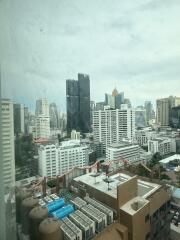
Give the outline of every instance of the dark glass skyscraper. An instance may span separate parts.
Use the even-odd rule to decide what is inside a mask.
[[[78,74],[78,81],[74,80],[66,80],[66,90],[67,110],[67,132],[69,133],[74,129],[82,132],[83,133],[89,132],[90,128],[90,83],[89,76],[85,74]]]

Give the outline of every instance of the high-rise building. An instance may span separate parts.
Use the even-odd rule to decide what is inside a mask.
[[[153,115],[152,117],[153,113],[152,105],[151,101],[145,101],[145,105],[143,106],[145,106],[146,114],[146,122],[149,126],[150,120],[151,122]]]
[[[58,120],[59,122],[58,113],[57,107],[55,103],[51,103],[49,107],[50,121],[50,128],[53,129],[57,129],[58,127]]]
[[[78,75],[79,93],[79,116],[80,120],[79,122],[80,126],[80,130],[84,133],[86,133],[90,131],[90,82],[89,75],[85,74],[83,74],[79,73]]]
[[[80,74],[79,72],[78,77],[78,81],[74,80],[66,80],[66,90],[67,110],[67,132],[70,133],[73,129],[83,132],[81,133],[85,133],[89,132],[90,128],[90,83],[89,76],[85,74]]]
[[[13,187],[15,184],[15,166],[14,147],[14,128],[13,109],[13,104],[10,100],[6,99],[3,99],[2,102],[2,143],[3,159],[3,163],[4,183],[5,187]]]
[[[16,135],[21,134],[23,134],[25,131],[25,121],[24,106],[21,104],[16,103],[14,104],[13,105],[14,121],[14,132]]]
[[[113,96],[110,94],[105,94],[105,105],[108,105],[111,109],[115,109],[115,96]]]
[[[176,106],[180,105],[180,97],[176,97],[170,96],[171,97],[160,99],[159,98],[156,102],[156,118],[157,124],[159,124],[161,126],[168,126],[170,125],[171,111],[172,107],[176,107]]]
[[[15,205],[15,195],[14,191],[15,183],[15,168],[14,145],[14,131],[13,108],[13,104],[10,100],[6,99],[1,99],[1,120],[0,125],[1,129],[0,133],[1,137],[0,152],[1,156],[0,165],[0,200],[1,198],[0,211],[0,239],[5,240],[9,239],[16,240],[16,228]]]
[[[132,140],[134,139],[135,131],[135,113],[133,109],[128,108],[123,110],[118,109],[114,110],[94,111],[93,114],[93,125],[94,141],[96,142],[100,142],[103,144],[104,150],[105,150],[107,146],[111,145],[113,143],[117,143],[121,142],[123,138],[128,138],[126,139]]]
[[[49,109],[49,105],[47,99],[40,99],[36,101],[36,115],[35,122],[36,134],[36,138],[49,138],[50,134],[50,124]]]

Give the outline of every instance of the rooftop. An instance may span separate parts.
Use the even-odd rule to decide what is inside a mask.
[[[175,160],[179,160],[180,162],[180,154],[173,154],[175,155],[171,156],[159,161],[161,163],[165,164]]]
[[[149,203],[149,201],[143,198],[138,196],[138,197],[132,199],[122,206],[121,209],[122,210],[126,212],[128,212],[128,214],[133,215],[138,211],[147,204]]]
[[[110,177],[110,181],[103,181],[106,179],[106,175],[103,173],[100,175],[96,177],[91,176],[93,175],[92,173],[88,173],[88,174],[83,175],[75,178],[74,181],[79,181],[96,189],[102,192],[104,192],[112,197],[117,198],[117,186],[120,184],[122,184],[132,178],[132,177],[126,174],[122,173],[118,173]],[[145,198],[152,194],[154,192],[162,186],[159,185],[154,183],[148,182],[143,181],[138,179],[138,196]],[[109,185],[109,190],[108,187],[108,183]]]

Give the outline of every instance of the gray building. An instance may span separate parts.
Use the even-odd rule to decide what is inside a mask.
[[[49,107],[50,122],[50,128],[53,129],[57,129],[58,127],[58,120],[59,122],[58,113],[57,107],[55,103],[51,103]]]
[[[24,120],[25,122],[24,115],[24,106],[21,104],[15,103],[14,105],[13,103],[13,107],[14,123],[14,134],[17,135],[23,133],[24,133],[25,129],[25,124]]]
[[[151,101],[145,101],[145,105],[143,106],[145,106],[146,114],[146,121],[149,126],[150,119],[151,120],[152,120],[153,110]]]
[[[90,128],[90,83],[89,76],[85,74],[78,74],[78,81],[74,80],[66,80],[66,91],[67,111],[67,132],[69,133],[74,129],[82,132],[83,133],[89,132]]]

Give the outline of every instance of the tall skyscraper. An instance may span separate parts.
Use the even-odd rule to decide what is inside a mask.
[[[47,99],[40,99],[36,101],[36,115],[35,122],[36,134],[36,138],[49,138],[50,134],[50,124],[49,109],[49,105]]]
[[[114,110],[94,111],[93,114],[93,127],[94,139],[96,143],[101,142],[105,151],[106,147],[113,143],[117,143],[121,142],[123,138],[126,138],[130,140],[133,140],[135,135],[135,113],[133,109],[125,108],[127,109],[122,110],[118,109]]]
[[[50,121],[50,128],[53,129],[57,129],[58,127],[58,122],[59,120],[57,107],[55,103],[51,103],[49,107]]]
[[[66,80],[66,91],[67,111],[67,132],[70,133],[73,129],[76,130],[80,131],[83,133],[89,132],[90,128],[90,83],[89,76],[85,74],[78,74],[78,81],[74,80]]]
[[[20,134],[24,134],[25,130],[25,119],[24,106],[22,104],[16,103],[14,104],[13,105],[14,121],[14,132],[16,135]]]
[[[79,114],[80,122],[79,120],[80,126],[80,130],[83,132],[81,133],[86,133],[90,131],[90,82],[89,75],[85,74],[83,74],[79,73],[78,75],[79,93]]]
[[[170,96],[171,97],[160,99],[159,98],[156,102],[156,118],[157,124],[159,124],[161,126],[168,126],[170,125],[171,111],[172,107],[176,107],[176,106],[180,105],[180,97],[176,97]]]

